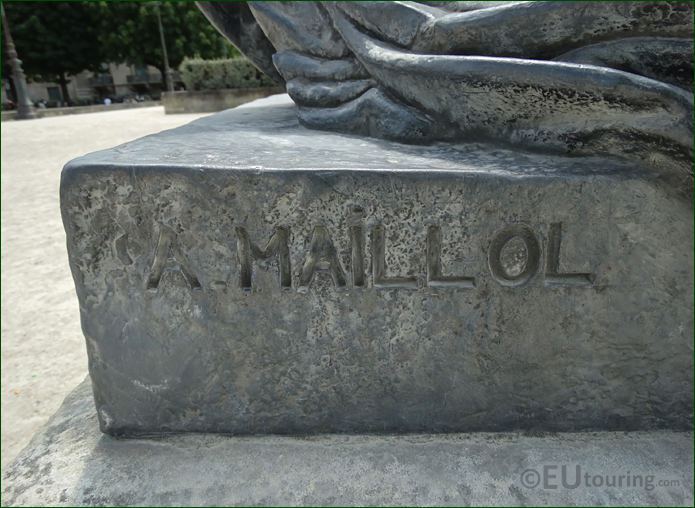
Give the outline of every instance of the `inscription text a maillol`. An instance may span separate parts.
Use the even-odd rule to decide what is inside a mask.
[[[292,259],[290,255],[290,227],[277,226],[266,242],[255,242],[246,227],[235,227],[238,270],[238,281],[227,281],[243,291],[252,291],[254,270],[258,270],[257,261],[272,260],[277,268],[279,288],[288,290],[294,287],[301,292],[307,290],[318,273],[327,273],[336,288],[396,288],[416,291],[419,287],[476,289],[476,280],[472,275],[448,273],[442,262],[441,256],[443,237],[442,226],[428,225],[422,243],[425,259],[425,273],[420,276],[394,274],[398,272],[407,273],[407,267],[386,267],[387,247],[385,225],[378,224],[368,228],[362,225],[349,226],[349,266],[344,266],[331,234],[326,226],[316,225],[308,238],[306,251],[302,259]],[[532,228],[523,224],[509,224],[496,231],[487,241],[486,272],[501,286],[522,286],[541,272],[545,286],[590,287],[595,280],[592,273],[560,272],[560,257],[564,231],[561,222],[549,224],[547,239],[543,244]],[[166,270],[179,272],[193,291],[202,288],[198,271],[180,244],[176,232],[160,223],[154,254],[146,280],[147,290],[156,291]],[[292,283],[293,268],[297,268],[298,282]]]

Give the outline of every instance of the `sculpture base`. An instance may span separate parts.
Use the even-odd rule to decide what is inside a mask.
[[[98,428],[88,381],[84,383],[68,397],[60,410],[23,451],[3,476],[3,506],[47,506],[116,505],[120,506],[341,505],[382,505],[631,506],[677,505],[692,506],[693,478],[692,432],[583,433],[539,436],[515,434],[421,435],[400,436],[234,437],[207,435],[182,435],[150,440],[136,439],[122,440],[103,435]],[[580,471],[581,483],[575,486],[577,466]],[[568,472],[562,485],[562,467]],[[621,481],[622,487],[606,486]]]
[[[479,145],[412,146],[308,130],[298,126],[293,105],[256,106],[233,110],[69,162],[62,175],[61,204],[71,264],[79,298],[101,428],[111,434],[136,435],[189,431],[235,433],[387,432],[691,428],[692,398],[693,219],[691,198],[642,168],[617,160],[544,156]]]

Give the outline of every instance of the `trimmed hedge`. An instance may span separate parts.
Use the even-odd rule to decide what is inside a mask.
[[[241,88],[250,88],[268,86],[278,86],[275,82],[256,69],[248,59],[240,58],[207,60],[196,58],[185,58],[179,68],[181,78],[187,90],[192,91]]]

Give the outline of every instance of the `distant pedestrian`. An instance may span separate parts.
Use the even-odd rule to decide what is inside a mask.
[[[107,96],[104,100],[104,105],[109,106],[111,103],[112,102],[110,98],[108,97]]]

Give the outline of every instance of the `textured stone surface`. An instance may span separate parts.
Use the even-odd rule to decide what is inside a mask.
[[[543,430],[689,428],[692,408],[693,258],[691,194],[634,164],[606,158],[567,158],[526,154],[476,144],[419,147],[306,130],[298,126],[292,105],[262,106],[230,111],[72,161],[64,168],[60,198],[102,430],[116,434],[148,434],[172,431],[207,431],[236,433],[354,431],[459,431],[533,428]]]
[[[116,439],[99,433],[88,383],[84,383],[66,400],[65,405],[16,460],[3,477],[3,506],[148,505],[374,505],[639,506],[693,506],[693,470],[692,433],[665,431],[622,433],[586,433],[537,436],[516,434],[466,434],[389,436],[235,437],[193,434],[155,439]],[[582,479],[576,488],[565,488],[561,482],[562,466],[567,466],[567,486],[575,486],[577,465]],[[605,487],[608,481],[615,483],[622,474],[622,487]],[[531,487],[541,477],[546,483]]]

